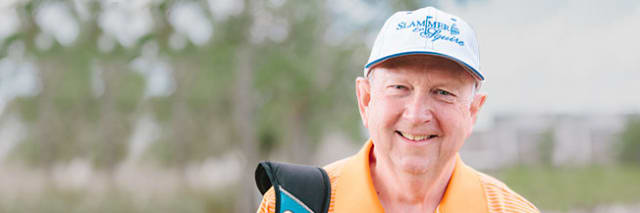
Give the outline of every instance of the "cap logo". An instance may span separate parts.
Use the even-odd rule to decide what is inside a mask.
[[[464,46],[464,41],[457,36],[460,34],[460,29],[457,27],[455,18],[451,18],[452,23],[448,24],[443,22],[433,20],[433,16],[426,16],[426,18],[422,20],[416,19],[418,20],[403,21],[399,22],[396,27],[396,30],[401,30],[410,29],[421,37],[429,39],[433,42],[440,40],[452,42],[460,46]]]

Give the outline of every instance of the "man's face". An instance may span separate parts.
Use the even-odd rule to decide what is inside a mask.
[[[371,71],[369,79],[361,78],[357,79],[356,87],[360,111],[364,124],[368,129],[374,144],[374,151],[377,161],[384,161],[395,168],[415,174],[426,173],[444,166],[453,158],[471,133],[476,114],[484,102],[486,95],[474,94],[474,79],[456,63],[438,57],[428,56],[406,56],[391,62],[392,66],[381,65]]]

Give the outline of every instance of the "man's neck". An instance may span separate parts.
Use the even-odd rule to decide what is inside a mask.
[[[381,159],[376,159],[373,148],[370,154],[370,170],[374,186],[378,194],[378,197],[386,212],[434,212],[438,206],[444,194],[455,166],[455,157],[448,161],[444,166],[431,169],[428,173],[418,175],[405,172],[398,168],[394,168],[387,162]]]

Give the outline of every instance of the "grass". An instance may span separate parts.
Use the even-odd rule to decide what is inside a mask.
[[[68,212],[72,213],[89,212],[101,213],[106,212],[140,213],[147,212],[167,213],[172,212],[198,213],[211,212],[231,212],[234,206],[234,202],[237,184],[225,188],[211,191],[202,189],[198,189],[179,184],[177,188],[167,187],[155,188],[153,192],[143,187],[133,191],[109,182],[101,182],[96,179],[96,184],[83,188],[73,189],[56,187],[50,180],[42,182],[43,186],[34,191],[27,187],[17,191],[0,188],[0,212],[33,213],[45,212],[56,213]],[[599,205],[622,204],[638,204],[640,200],[640,166],[590,167],[576,168],[526,167],[522,166],[500,170],[491,174],[502,180],[514,190],[528,199],[544,212],[552,210],[563,212],[575,209],[592,209]]]
[[[44,191],[34,194],[21,194],[8,196],[13,198],[6,198],[0,199],[0,212],[27,213],[82,213],[86,212],[105,213],[110,212],[133,213],[142,213],[146,212],[165,213],[181,212],[188,213],[225,212],[230,212],[232,208],[231,196],[222,196],[230,193],[222,193],[222,195],[212,191],[208,191],[188,189],[183,187],[173,193],[147,194],[144,196],[135,196],[126,190],[119,189],[111,187],[105,191],[99,192],[91,192],[85,189],[75,190],[64,189],[48,186]]]
[[[521,167],[508,168],[492,174],[506,183],[511,188],[523,196],[536,205],[540,209],[565,211],[575,208],[593,208],[600,204],[623,203],[636,203],[640,202],[640,173],[640,167],[636,166],[613,166],[609,167],[599,166],[593,166],[582,168]]]

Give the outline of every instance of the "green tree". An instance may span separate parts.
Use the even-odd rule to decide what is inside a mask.
[[[629,119],[623,132],[622,131],[620,150],[620,159],[622,162],[636,165],[640,165],[640,118],[636,116]]]

